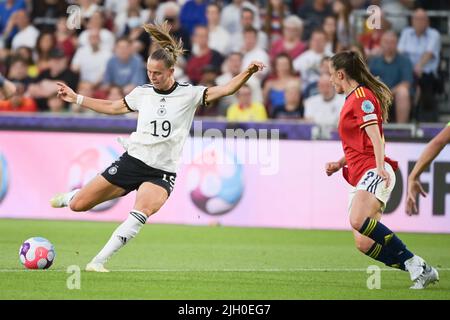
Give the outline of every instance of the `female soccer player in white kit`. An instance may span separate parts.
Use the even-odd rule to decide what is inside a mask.
[[[207,105],[212,101],[234,93],[256,72],[266,67],[260,62],[252,62],[247,69],[229,81],[226,85],[209,88],[176,82],[174,78],[174,66],[178,56],[183,54],[182,42],[174,40],[169,33],[170,28],[165,23],[161,25],[150,24],[143,26],[155,42],[160,47],[152,53],[147,62],[147,73],[151,83],[137,87],[122,100],[112,101],[95,99],[78,95],[63,83],[59,83],[58,95],[66,102],[76,103],[100,113],[111,114],[122,114],[135,111],[139,112],[136,132],[132,133],[129,139],[123,143],[126,152],[106,170],[80,189],[54,196],[50,201],[52,206],[57,208],[69,206],[72,211],[87,211],[102,202],[122,196],[137,189],[135,205],[129,216],[114,232],[104,247],[86,267],[86,271],[109,272],[103,265],[107,260],[137,234],[149,216],[157,212],[165,202],[173,189],[176,175],[177,164],[192,123],[196,107],[202,104]]]

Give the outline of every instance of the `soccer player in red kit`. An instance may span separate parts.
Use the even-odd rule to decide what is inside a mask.
[[[339,131],[345,156],[337,162],[326,163],[326,172],[329,176],[343,168],[343,176],[352,187],[349,199],[349,207],[350,223],[353,229],[356,246],[360,251],[372,258],[382,262],[391,267],[398,268],[409,272],[413,282],[412,289],[422,289],[439,279],[437,270],[426,263],[421,257],[414,255],[392,231],[379,221],[395,184],[395,171],[398,167],[397,162],[385,156],[384,151],[384,141],[382,123],[387,120],[388,109],[392,102],[392,95],[388,87],[373,76],[361,56],[357,52],[345,51],[332,56],[330,63],[330,79],[337,93],[345,93],[347,98],[340,114]]]

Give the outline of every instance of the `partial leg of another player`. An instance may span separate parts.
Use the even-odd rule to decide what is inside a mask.
[[[54,196],[50,201],[52,207],[59,208],[69,206],[72,211],[80,212],[81,211],[87,211],[101,203],[121,196],[125,193],[124,189],[110,183],[102,175],[98,175],[86,185],[80,189],[78,189],[65,193],[61,193]]]
[[[438,275],[436,270],[430,266],[420,257],[415,255],[407,249],[403,242],[388,228],[385,225],[378,221],[381,210],[381,202],[371,193],[364,190],[357,190],[353,199],[350,214],[350,223],[353,229],[357,230],[361,235],[375,241],[366,253],[373,258],[379,258],[380,254],[383,250],[383,260],[387,260],[389,256],[393,256],[400,269],[403,264],[408,272],[409,271],[411,279],[414,283],[411,289],[422,289],[431,283],[438,281]],[[361,249],[367,249],[369,243],[362,238],[358,238]],[[383,262],[381,259],[376,259]]]
[[[104,265],[110,257],[136,236],[142,227],[146,222],[147,218],[157,212],[162,206],[168,198],[168,193],[164,188],[149,182],[144,182],[138,189],[134,208],[130,213],[128,217],[113,233],[111,237],[103,248],[86,267],[86,271],[107,272],[109,271],[103,267]]]

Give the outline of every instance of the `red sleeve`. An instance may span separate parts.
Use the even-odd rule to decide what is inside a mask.
[[[355,90],[355,94],[356,98],[353,103],[353,108],[354,114],[356,118],[357,123],[361,129],[369,125],[376,124],[381,120],[381,116],[379,108],[378,103],[375,97],[366,90],[361,87]]]

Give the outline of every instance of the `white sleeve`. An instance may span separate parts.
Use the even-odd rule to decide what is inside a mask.
[[[135,87],[128,95],[125,96],[124,100],[126,105],[129,110],[134,111],[139,111],[139,103],[138,105],[139,99],[139,87]]]
[[[204,105],[208,88],[204,86],[192,86],[193,104],[193,107],[196,108],[200,105]]]

